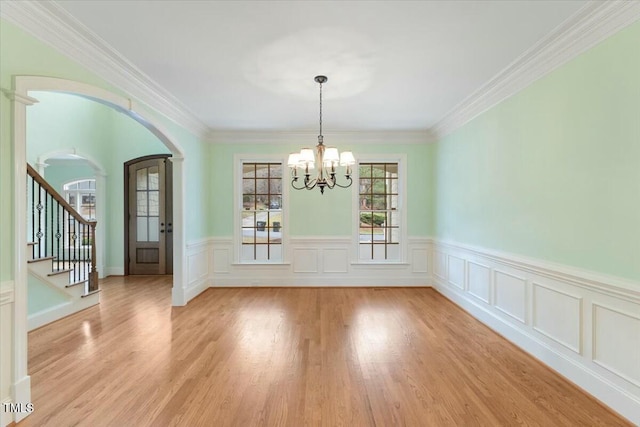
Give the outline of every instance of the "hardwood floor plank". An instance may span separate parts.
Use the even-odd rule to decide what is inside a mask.
[[[386,426],[494,426],[498,425],[583,426],[587,425],[626,426],[631,425],[591,397],[483,325],[430,288],[253,288],[209,289],[184,307],[171,307],[171,277],[158,276],[110,278],[102,282],[103,289],[101,304],[29,333],[29,368],[35,412],[17,426]]]

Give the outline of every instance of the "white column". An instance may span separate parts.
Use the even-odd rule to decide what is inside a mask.
[[[186,289],[188,282],[186,267],[186,261],[185,220],[186,207],[185,198],[186,187],[184,173],[184,158],[180,157],[168,157],[173,165],[173,263],[174,261],[173,272],[172,306],[181,306],[186,305]]]
[[[97,252],[96,267],[100,278],[104,278],[106,275],[105,269],[106,261],[106,227],[107,229],[106,212],[107,199],[106,190],[106,177],[107,175],[98,171],[95,171],[96,183],[96,218],[97,222],[96,231]]]
[[[37,100],[17,91],[4,91],[5,95],[11,100],[12,122],[12,134],[14,157],[14,193],[13,197],[14,209],[14,291],[13,342],[12,399],[14,403],[26,404],[31,402],[30,376],[28,374],[28,342],[27,335],[28,331],[27,314],[27,260],[26,183],[26,107],[35,104]],[[15,413],[16,423],[26,417],[29,413]]]

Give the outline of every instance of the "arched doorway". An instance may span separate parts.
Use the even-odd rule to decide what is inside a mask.
[[[13,90],[5,93],[11,101],[12,115],[12,140],[14,159],[14,187],[13,196],[14,218],[14,253],[13,264],[14,272],[13,315],[13,381],[12,386],[14,402],[31,402],[31,388],[27,365],[27,277],[26,166],[26,149],[27,107],[39,101],[30,96],[30,92],[60,92],[78,96],[104,104],[128,116],[148,129],[168,148],[172,155],[174,196],[173,205],[173,251],[174,267],[172,295],[172,305],[186,305],[185,287],[187,283],[185,264],[184,207],[184,151],[170,133],[141,106],[132,100],[94,86],[69,80],[49,77],[31,76],[14,76],[13,81]],[[16,417],[16,421],[24,418],[24,414]]]

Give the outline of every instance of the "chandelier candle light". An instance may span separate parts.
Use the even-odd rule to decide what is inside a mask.
[[[322,195],[325,188],[333,189],[336,186],[343,188],[347,188],[351,186],[352,182],[351,173],[351,166],[355,164],[355,159],[352,152],[348,151],[339,154],[337,147],[325,147],[323,143],[322,126],[322,84],[328,81],[326,76],[316,76],[314,80],[319,83],[320,89],[320,113],[318,142],[315,156],[312,149],[308,148],[304,148],[298,153],[289,154],[288,165],[291,169],[292,177],[292,187],[297,190],[307,189],[311,190],[318,186]],[[337,182],[336,175],[336,170],[339,164],[346,167],[345,176],[347,183],[343,185]],[[303,186],[297,186],[298,180],[298,169],[304,170],[304,177]],[[316,178],[310,179],[310,171],[315,168],[316,162],[318,165],[318,172]]]

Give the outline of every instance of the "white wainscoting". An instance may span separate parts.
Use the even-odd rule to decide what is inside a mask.
[[[189,301],[211,286],[212,282],[212,277],[215,266],[213,261],[214,255],[214,248],[211,239],[203,239],[186,244],[186,265],[187,281],[184,292],[185,297],[185,301]]]
[[[212,266],[212,286],[218,287],[243,286],[315,286],[429,286],[430,280],[429,239],[416,237],[408,238],[407,249],[408,259],[403,263],[375,264],[358,263],[351,237],[338,237],[311,236],[291,238],[285,250],[285,262],[281,264],[240,264],[234,262],[234,243],[232,238],[213,238],[208,240],[213,255]]]
[[[455,243],[434,240],[429,250],[434,264],[433,285],[437,290],[496,331],[587,391],[635,424],[640,425],[640,283],[618,278],[604,276],[570,267]]]

